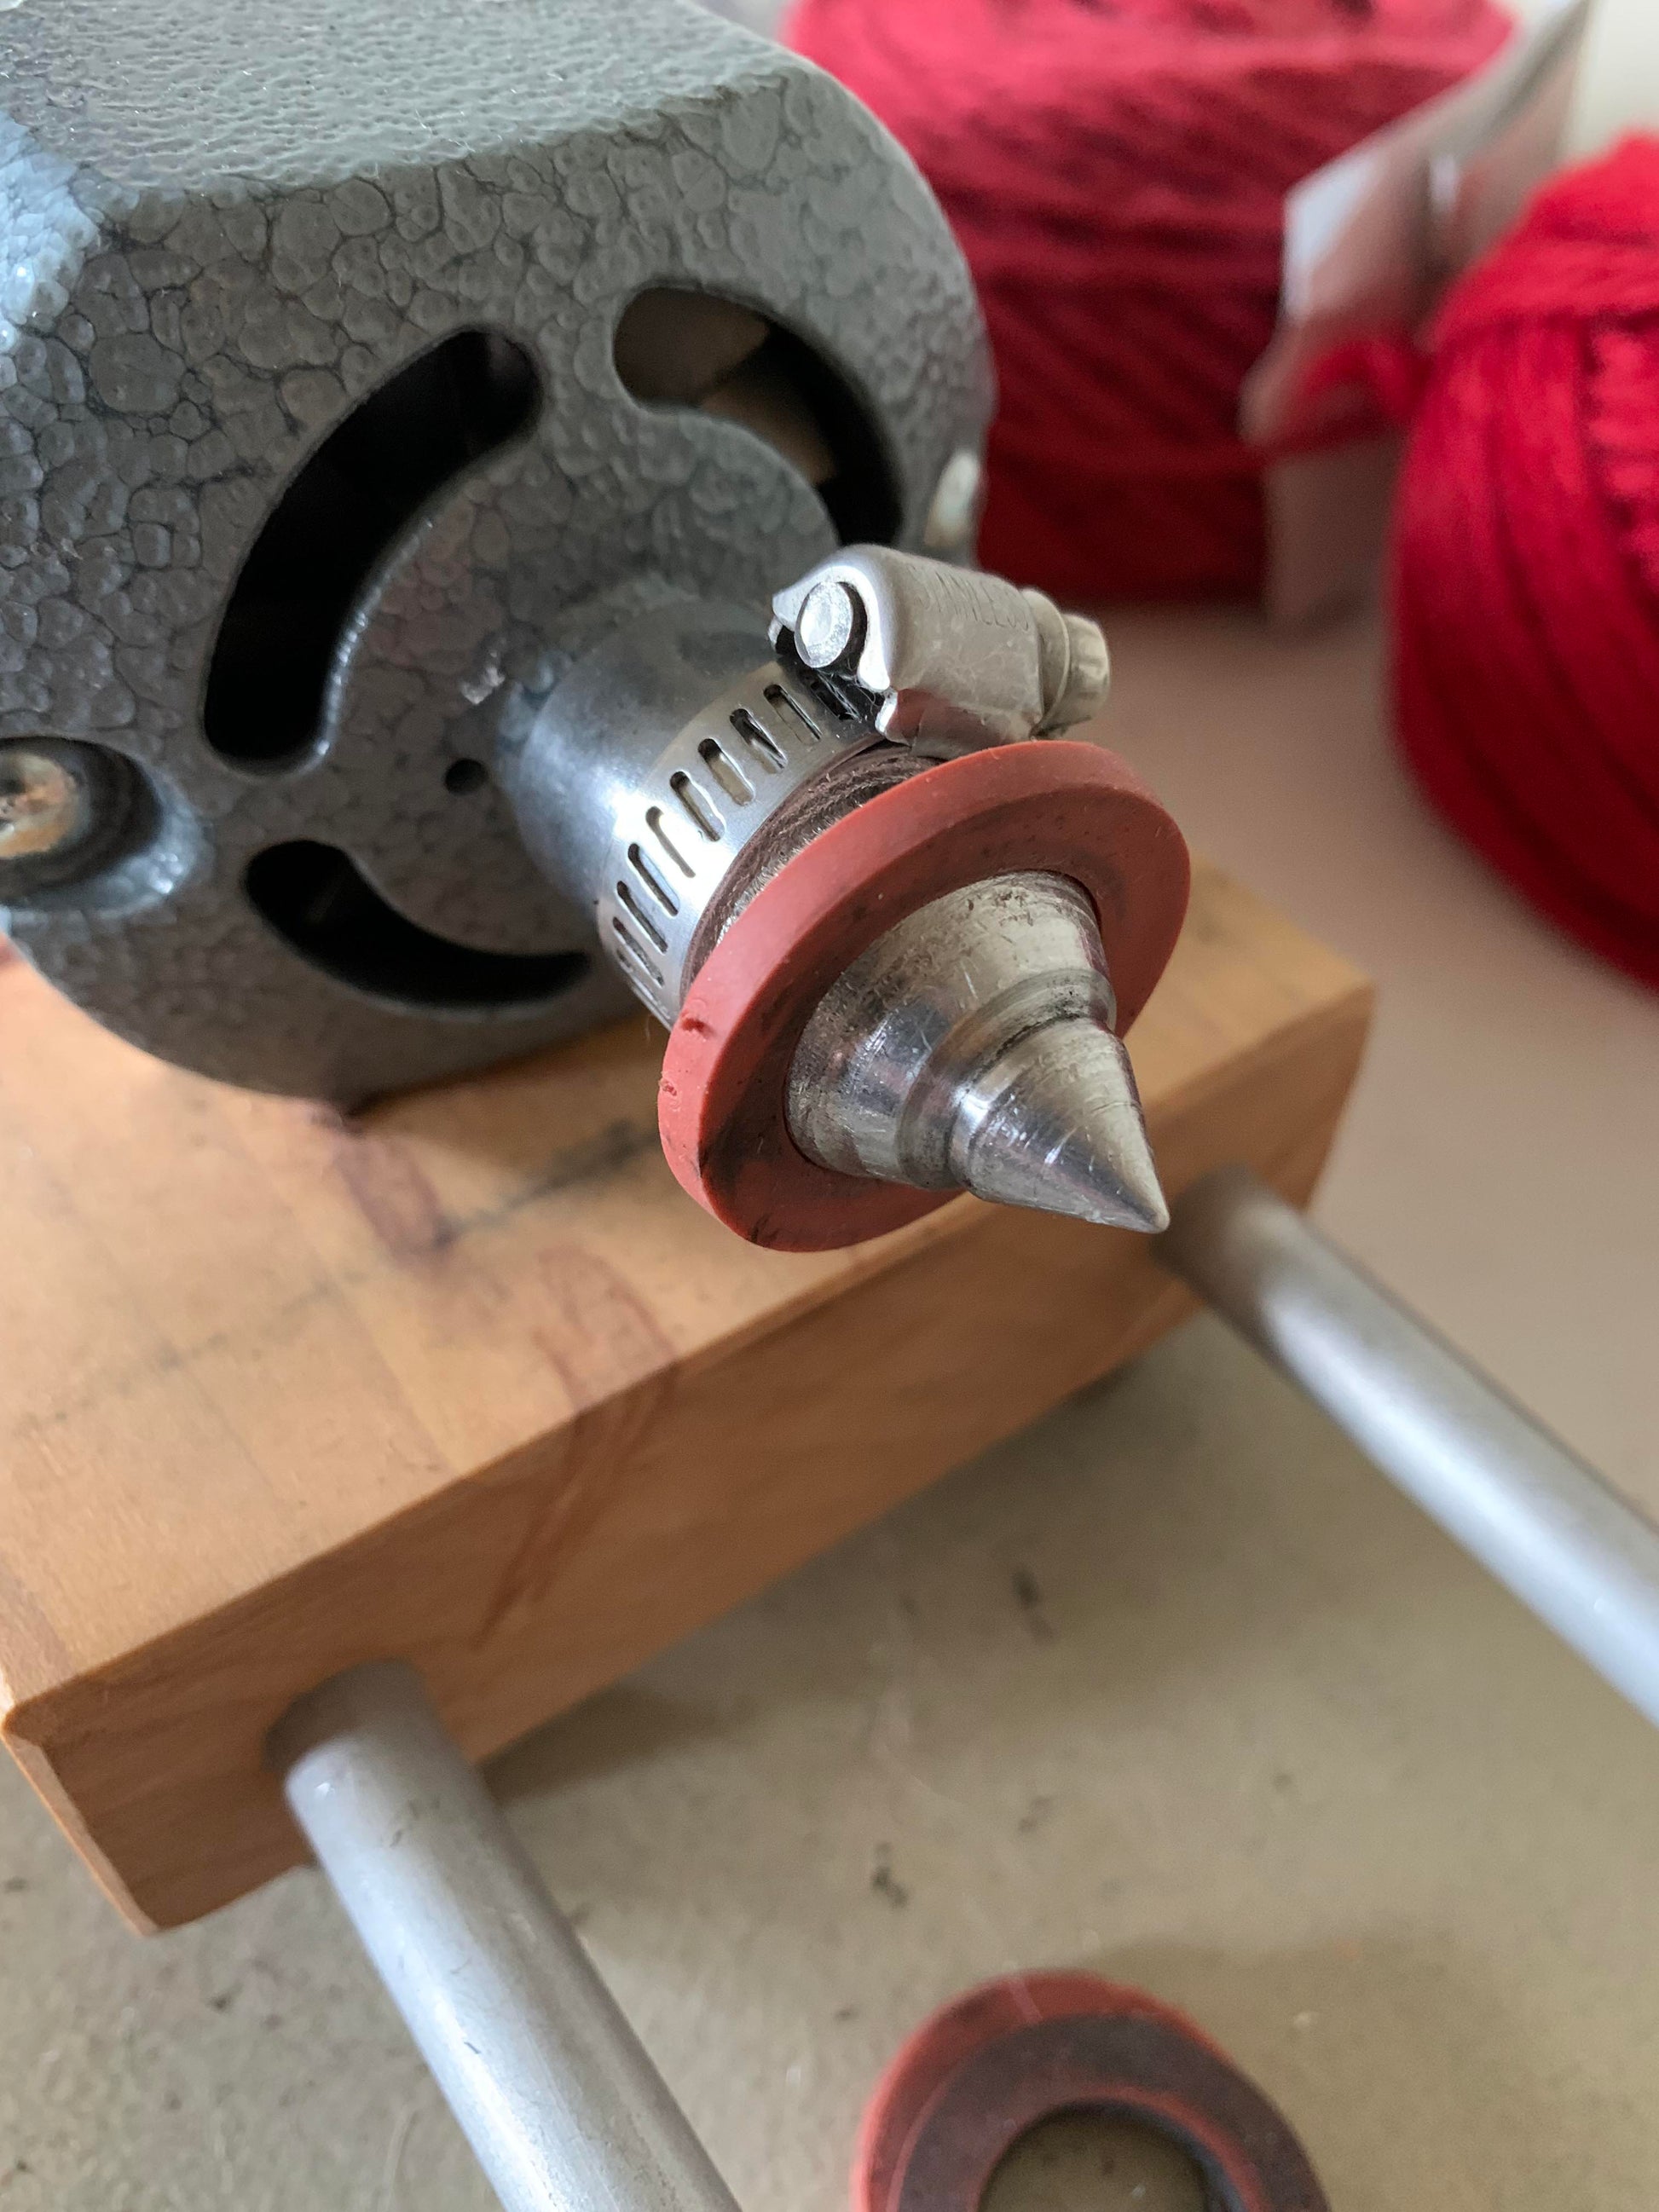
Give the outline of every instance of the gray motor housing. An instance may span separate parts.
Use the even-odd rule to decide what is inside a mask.
[[[270,0],[252,9],[210,0],[31,0],[0,19],[0,738],[79,742],[118,756],[131,792],[117,842],[0,891],[0,924],[46,976],[112,1029],[167,1059],[242,1085],[353,1102],[575,1035],[630,1004],[589,925],[530,862],[495,768],[568,666],[563,617],[636,578],[764,611],[772,592],[853,535],[917,547],[946,463],[980,447],[990,397],[982,331],[969,275],[936,204],[907,156],[850,95],[805,62],[678,0]],[[615,331],[628,304],[655,289],[711,295],[759,313],[864,439],[850,524],[777,446],[738,421],[635,396],[617,372]]]

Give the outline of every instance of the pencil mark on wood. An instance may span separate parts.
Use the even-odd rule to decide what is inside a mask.
[[[395,1137],[368,1133],[343,1123],[332,1148],[334,1160],[341,1178],[381,1244],[400,1261],[428,1258],[453,1240],[454,1231],[428,1177],[405,1145]]]
[[[562,1559],[580,1542],[605,1504],[605,1487],[658,1420],[673,1392],[677,1351],[648,1308],[616,1270],[586,1248],[562,1244],[543,1255],[538,1273],[546,1299],[545,1319],[532,1334],[565,1388],[575,1416],[562,1437],[556,1469],[534,1483],[535,1502],[522,1534],[486,1606],[475,1643],[485,1644],[510,1621],[544,1602]]]

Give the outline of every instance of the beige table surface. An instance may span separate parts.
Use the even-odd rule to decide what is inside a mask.
[[[520,1826],[750,2212],[838,2208],[856,2110],[884,2055],[928,2007],[978,1977],[1025,1963],[1080,1963],[1139,1981],[1192,2009],[1280,2100],[1315,2153],[1339,2212],[1648,2212],[1659,2200],[1659,1745],[1632,1716],[1357,1462],[1322,1423],[1209,1321],[520,1749],[496,1770]],[[1659,1007],[1549,937],[1422,813],[1377,732],[1364,628],[1286,647],[1239,616],[1121,618],[1115,734],[1217,857],[1372,969],[1384,987],[1376,1048],[1322,1203],[1323,1218],[1638,1495],[1659,1507]],[[0,1771],[0,2212],[476,2212],[487,2193],[317,1877],[298,1873],[198,1928],[145,1945],[124,1934],[9,1769]],[[1191,2212],[1195,2193],[1161,2162],[1072,2133],[1001,2184],[994,2212]]]

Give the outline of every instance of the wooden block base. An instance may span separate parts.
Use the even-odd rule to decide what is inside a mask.
[[[642,1019],[566,1050],[386,1105],[360,1122],[222,1088],[154,1062],[92,1026],[14,960],[0,969],[0,1678],[7,1742],[112,1896],[139,1925],[171,1925],[210,1911],[294,1863],[301,1847],[260,1756],[265,1732],[299,1692],[356,1661],[397,1653],[417,1663],[468,1752],[485,1755],[624,1672],[1148,1345],[1188,1309],[1141,1238],[963,1200],[880,1243],[847,1253],[781,1256],[742,1246],[682,1196],[659,1157],[653,1111],[661,1035]],[[1363,1048],[1370,992],[1356,972],[1212,870],[1200,870],[1187,933],[1132,1043],[1161,1170],[1171,1193],[1220,1160],[1243,1157],[1301,1202],[1322,1165]]]

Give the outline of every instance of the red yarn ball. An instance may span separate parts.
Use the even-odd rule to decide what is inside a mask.
[[[1459,285],[1441,313],[1401,487],[1392,555],[1396,712],[1403,746],[1424,786],[1455,826],[1549,917],[1632,976],[1659,986],[1659,139],[1641,138],[1547,186],[1507,240]]]
[[[914,155],[951,218],[981,293],[1000,386],[981,551],[988,566],[1073,599],[1252,592],[1263,574],[1261,455],[1237,437],[1239,392],[1275,325],[1285,191],[1310,172],[1486,62],[1512,27],[1492,0],[799,0],[785,35],[864,99]]]

